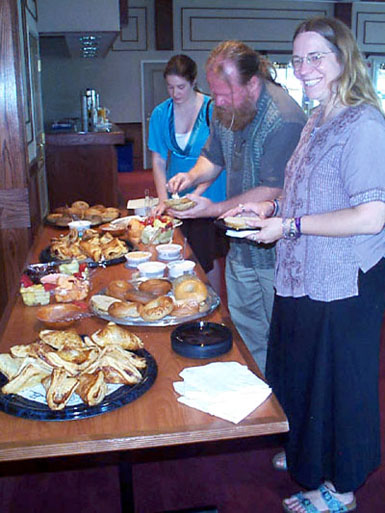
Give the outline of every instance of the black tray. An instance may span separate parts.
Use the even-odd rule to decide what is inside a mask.
[[[124,254],[123,256],[109,260],[104,260],[96,262],[91,259],[84,260],[87,262],[89,268],[98,267],[107,267],[113,265],[119,264],[126,261]],[[39,261],[42,263],[68,263],[72,259],[66,260],[55,259],[51,254],[50,250],[50,246],[48,246],[42,250],[39,256]],[[134,245],[130,241],[121,239],[126,244],[130,251],[136,249]]]
[[[225,223],[223,219],[215,219],[214,221],[214,225],[218,228],[224,231],[231,230],[238,232],[245,231],[255,232],[256,231],[260,231],[260,228],[253,227],[239,228],[234,228],[229,226]]]
[[[192,322],[183,324],[174,329],[171,335],[171,341],[172,349],[177,353],[185,357],[199,359],[216,357],[226,353],[232,348],[232,342],[233,338],[230,329],[223,325],[218,323],[199,321],[201,322]]]
[[[144,394],[154,384],[157,374],[157,365],[155,360],[149,352],[143,349],[132,352],[146,359],[147,367],[142,371],[143,379],[141,382],[133,386],[124,385],[107,395],[101,403],[90,407],[83,403],[66,407],[60,411],[51,410],[46,404],[24,398],[16,394],[9,394],[5,395],[0,392],[0,410],[8,414],[19,417],[32,420],[49,421],[62,421],[82,419],[95,416],[112,411],[134,401]],[[9,380],[0,372],[0,387],[6,384]]]

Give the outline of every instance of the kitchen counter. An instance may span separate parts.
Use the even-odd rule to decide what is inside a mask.
[[[98,204],[117,207],[118,203],[117,157],[115,145],[124,143],[124,133],[117,127],[113,125],[110,132],[102,131],[85,133],[69,131],[52,132],[46,133],[46,165],[50,210],[69,204],[80,199],[87,202],[91,205]]]
[[[46,133],[46,144],[58,146],[64,146],[71,145],[69,146],[90,145],[107,145],[124,144],[124,133],[115,125],[114,124],[108,132],[103,130],[92,132],[80,132],[61,130],[54,131]]]

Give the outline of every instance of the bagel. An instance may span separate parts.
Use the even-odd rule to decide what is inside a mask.
[[[173,290],[174,296],[176,300],[194,300],[199,303],[205,301],[207,297],[208,293],[206,285],[201,281],[198,277],[189,275],[184,275],[174,280]]]
[[[113,207],[109,207],[104,210],[105,211],[100,211],[100,214],[102,218],[103,222],[109,222],[119,217],[120,214],[119,209]]]
[[[166,279],[153,278],[142,282],[138,287],[140,291],[149,292],[157,296],[165,295],[172,289],[172,285],[170,281]]]
[[[259,217],[255,216],[251,216],[247,217],[243,216],[229,216],[224,218],[224,222],[229,228],[238,229],[238,230],[243,229],[251,228],[249,221],[254,221]]]
[[[157,297],[149,292],[140,291],[136,289],[133,289],[128,291],[125,295],[125,300],[142,304],[145,304],[151,301]]]
[[[71,204],[71,207],[77,209],[85,210],[89,208],[90,206],[87,202],[79,200],[80,201],[76,201]]]
[[[177,317],[186,317],[195,314],[199,312],[199,303],[195,300],[174,300],[174,307],[172,311],[171,315]]]
[[[97,216],[102,217],[101,214],[101,210],[97,208],[93,207],[89,207],[91,208],[86,209],[84,213],[84,215],[88,220],[90,216]]]
[[[115,280],[111,282],[110,282],[106,289],[106,294],[115,298],[122,300],[126,299],[126,293],[131,290],[133,290],[133,286],[129,283],[127,281],[121,280]]]
[[[186,197],[181,197],[183,198],[172,198],[164,201],[164,204],[168,207],[174,210],[179,211],[184,211],[193,208],[196,204],[196,202]]]
[[[108,309],[108,314],[113,317],[118,318],[130,317],[132,318],[140,316],[138,309],[138,303],[132,302],[122,301],[120,302],[115,302],[110,305]]]
[[[160,296],[156,298],[144,305],[139,305],[138,308],[141,317],[146,321],[154,322],[159,320],[165,317],[171,313],[173,309],[174,305],[172,297],[167,296]]]

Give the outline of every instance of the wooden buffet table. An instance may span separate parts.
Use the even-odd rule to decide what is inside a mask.
[[[81,199],[91,204],[100,204],[118,207],[118,180],[117,158],[115,144],[124,144],[124,133],[114,124],[109,132],[104,131],[83,133],[77,132],[50,132],[46,134],[46,165],[50,210]]]
[[[289,424],[276,398],[272,396],[238,425],[214,417],[179,403],[171,383],[180,379],[179,372],[186,367],[206,364],[213,360],[193,360],[182,357],[171,351],[170,334],[174,327],[126,327],[142,338],[145,349],[151,353],[158,365],[158,373],[155,383],[143,396],[131,403],[114,411],[91,418],[73,421],[53,422],[28,420],[0,413],[0,461],[11,461],[60,456],[70,456],[159,447],[167,447],[204,442],[216,442],[286,432]],[[5,353],[12,345],[32,342],[43,327],[35,317],[35,307],[25,307],[19,296],[1,340],[0,351]],[[221,306],[204,319],[214,322],[223,323],[231,329],[234,337],[232,350],[215,361],[239,361],[259,375],[257,367],[233,326],[226,309]],[[133,271],[121,264],[96,270],[92,278],[92,292],[96,293],[113,279],[129,279]],[[44,226],[31,252],[29,262],[36,263],[41,250],[47,246],[52,236],[57,236],[59,230]],[[74,326],[81,334],[90,334],[105,325],[107,321],[94,317],[79,320]],[[188,247],[186,258],[194,258]],[[204,278],[203,272],[198,265],[197,272]],[[181,238],[181,234],[177,231],[175,239]]]

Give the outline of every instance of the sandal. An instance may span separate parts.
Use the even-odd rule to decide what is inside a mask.
[[[324,509],[318,509],[314,504],[311,499],[301,492],[294,495],[290,498],[295,498],[303,509],[303,513],[344,513],[352,511],[356,509],[356,502],[355,497],[349,504],[345,504],[338,499],[333,491],[323,484],[318,489],[325,504],[326,508]],[[298,509],[292,509],[298,506],[298,504],[292,505],[287,504],[285,499],[282,503],[284,510],[288,513],[294,513],[298,511]]]
[[[278,452],[280,453],[275,454],[273,458],[272,459],[272,464],[274,469],[282,471],[287,471],[287,466],[286,455],[284,451]]]

